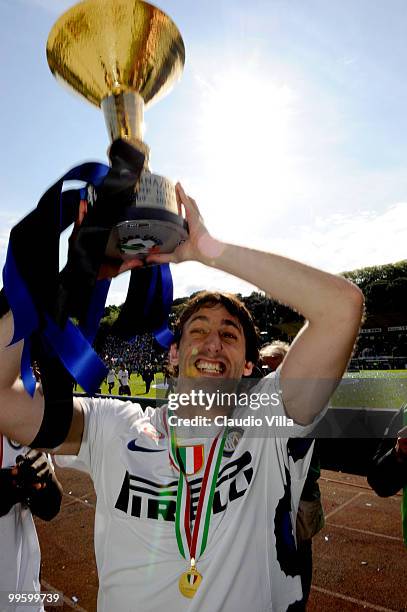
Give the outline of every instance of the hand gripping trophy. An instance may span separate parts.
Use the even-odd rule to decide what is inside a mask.
[[[143,168],[138,180],[121,211],[120,216],[110,234],[105,252],[108,257],[126,259],[136,257],[141,259],[152,250],[167,253],[188,237],[186,223],[178,213],[174,185],[166,178],[150,172],[148,165],[149,148],[143,141],[143,109],[167,92],[181,74],[185,58],[185,49],[180,33],[171,19],[159,9],[141,0],[86,0],[74,6],[61,16],[51,30],[47,44],[47,58],[52,73],[93,104],[102,108],[111,142],[125,141],[144,156]],[[117,150],[113,145],[110,151],[110,159]]]

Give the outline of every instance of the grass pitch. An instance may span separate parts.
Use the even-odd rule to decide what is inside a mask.
[[[358,372],[347,372],[331,400],[331,405],[335,407],[357,407],[398,409],[407,402],[407,370],[363,370]]]
[[[347,372],[331,400],[331,405],[335,407],[398,409],[407,401],[407,370],[365,370],[358,372]],[[132,396],[139,396],[143,398],[161,399],[165,398],[164,378],[162,373],[157,373],[153,381],[149,393],[145,394],[145,384],[140,376],[132,374],[129,382]],[[101,386],[101,394],[108,394],[108,384],[104,381]],[[118,382],[116,381],[112,394],[118,396]]]
[[[157,373],[152,382],[150,390],[148,394],[145,393],[145,384],[141,377],[142,376],[137,376],[133,373],[130,378],[129,383],[132,396],[139,396],[143,398],[164,399],[166,390],[164,387],[164,378],[162,373]],[[104,380],[101,386],[101,393],[108,395],[108,385]],[[112,391],[112,395],[118,395],[119,385],[117,380]]]

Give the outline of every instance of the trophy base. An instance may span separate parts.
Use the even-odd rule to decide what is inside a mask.
[[[151,252],[170,253],[174,251],[176,247],[188,238],[188,227],[186,221],[178,215],[167,210],[157,208],[128,206],[124,214],[126,220],[119,223],[112,229],[105,252],[107,257],[118,259],[127,260],[136,258],[142,260]]]

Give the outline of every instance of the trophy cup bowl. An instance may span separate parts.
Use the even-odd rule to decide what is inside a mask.
[[[158,8],[141,0],[85,0],[69,9],[54,24],[47,41],[47,61],[54,76],[90,102],[102,109],[111,142],[120,139],[126,140],[145,155],[145,163],[138,183],[120,220],[111,232],[105,254],[116,259],[144,258],[153,248],[155,252],[169,253],[188,237],[186,221],[179,215],[173,183],[165,177],[152,173],[148,167],[149,148],[143,141],[143,122],[144,108],[163,96],[181,76],[185,59],[185,49],[181,35],[173,21]]]

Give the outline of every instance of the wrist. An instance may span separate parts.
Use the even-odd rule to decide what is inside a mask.
[[[209,233],[205,232],[198,238],[197,245],[196,261],[211,267],[216,267],[217,262],[220,257],[224,252],[226,245],[222,242],[212,237]]]

